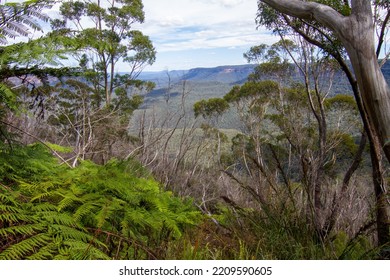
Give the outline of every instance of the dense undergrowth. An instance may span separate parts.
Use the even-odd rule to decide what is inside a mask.
[[[187,227],[195,225],[200,221],[200,214],[192,205],[190,200],[183,200],[173,196],[170,192],[162,191],[157,183],[144,168],[132,160],[124,161],[112,160],[102,167],[86,160],[73,170],[64,165],[59,165],[56,160],[42,145],[36,144],[2,151],[0,169],[1,190],[0,195],[0,259],[150,259],[161,258],[167,242],[180,238]]]
[[[266,214],[250,209],[229,207],[225,204],[217,205],[212,217],[202,215],[193,205],[192,200],[175,197],[171,192],[163,191],[147,170],[134,160],[121,161],[113,159],[103,166],[85,160],[76,169],[60,164],[47,148],[40,144],[25,146],[2,147],[0,161],[0,259],[335,259],[340,258],[355,259],[376,257],[368,239],[359,236],[351,241],[344,233],[339,233],[327,242],[319,242],[310,228],[294,213],[274,211]]]

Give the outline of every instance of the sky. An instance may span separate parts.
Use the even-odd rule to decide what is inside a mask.
[[[156,62],[151,66],[147,66],[144,71],[185,70],[200,67],[213,67],[227,65],[240,65],[248,62],[243,58],[243,53],[248,51],[250,47],[261,43],[272,44],[279,39],[263,28],[257,28],[255,21],[257,10],[257,0],[143,0],[145,16],[145,23],[133,27],[150,38],[157,52]],[[54,18],[58,13],[59,5],[56,5],[45,13]],[[21,2],[26,0],[10,0],[6,2]],[[32,37],[43,35],[39,32]],[[70,60],[64,64],[71,63]]]
[[[151,66],[146,67],[145,71],[185,70],[198,67],[212,67],[226,65],[238,65],[247,63],[242,54],[252,46],[264,43],[272,44],[278,41],[278,37],[273,35],[262,27],[257,28],[255,21],[257,9],[257,0],[143,0],[145,16],[145,23],[134,27],[150,37],[157,52],[156,62]],[[47,13],[54,17],[58,10],[58,4],[53,10]],[[10,0],[6,2],[20,2],[26,0]]]
[[[157,58],[153,66],[148,66],[144,71],[184,70],[199,67],[212,67],[224,65],[238,65],[247,63],[242,54],[252,46],[263,43],[272,44],[279,39],[266,30],[261,28],[257,30],[255,21],[257,9],[257,0],[143,0],[145,16],[145,22],[137,28],[150,38],[157,51]]]

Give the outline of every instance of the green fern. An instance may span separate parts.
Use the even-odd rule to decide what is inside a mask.
[[[17,100],[16,95],[8,86],[3,83],[0,83],[0,106],[1,106],[5,105],[8,109],[15,110],[17,107]]]
[[[36,250],[36,249],[48,244],[51,240],[47,233],[38,233],[40,234],[30,236],[27,238],[11,246],[10,246],[2,252],[0,254],[0,261],[1,259],[5,260],[9,260],[22,259],[29,255]]]
[[[75,240],[69,240],[64,242],[64,245],[66,245],[68,249],[68,259],[75,259],[79,260],[96,259],[108,260],[111,258],[104,253],[102,251],[87,243]]]
[[[170,240],[179,238],[188,226],[195,225],[200,218],[200,214],[193,207],[191,201],[183,201],[160,189],[159,184],[151,178],[148,172],[142,171],[138,166],[136,171],[131,168],[137,165],[132,160],[126,161],[113,160],[104,166],[100,166],[87,161],[72,169],[58,165],[53,157],[40,145],[32,145],[28,147],[22,147],[15,153],[6,152],[6,157],[0,158],[0,162],[12,166],[12,172],[6,174],[0,166],[0,178],[13,184],[13,188],[0,188],[0,259],[106,259],[129,258],[156,258],[155,250],[160,250],[161,246]]]

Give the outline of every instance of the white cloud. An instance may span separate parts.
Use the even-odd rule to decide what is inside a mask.
[[[256,28],[255,21],[257,9],[256,1],[250,0],[162,0],[158,1],[154,0],[143,0],[146,17],[146,21],[143,25],[139,27],[145,34],[150,36],[158,52],[175,51],[194,49],[205,49],[209,48],[247,46],[260,43],[258,40],[260,33]]]
[[[249,1],[241,0],[201,0],[204,2],[209,3],[218,4],[222,6],[230,8],[243,3],[243,2],[247,2]],[[193,0],[195,1],[197,0]]]
[[[164,18],[159,22],[159,24],[160,26],[165,27],[180,26],[184,24],[185,23],[184,18],[183,18],[179,16],[169,16]]]
[[[226,65],[237,63],[246,63],[241,54],[248,50],[251,46],[262,43],[273,43],[278,39],[263,29],[256,30],[255,20],[257,11],[257,1],[253,0],[143,0],[146,19],[144,24],[137,26],[144,34],[150,36],[157,51],[157,59],[153,69],[163,69],[167,67],[171,69],[186,69],[200,66],[221,65]]]

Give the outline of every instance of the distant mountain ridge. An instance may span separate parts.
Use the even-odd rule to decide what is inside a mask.
[[[210,68],[196,68],[188,70],[165,71],[157,72],[145,72],[138,78],[151,81],[156,83],[156,88],[146,95],[140,110],[151,110],[154,114],[158,114],[168,107],[174,110],[183,106],[183,97],[185,97],[185,105],[187,114],[193,118],[192,109],[194,104],[198,101],[204,99],[217,98],[221,98],[227,94],[231,90],[234,85],[241,85],[247,81],[249,75],[254,72],[255,65],[240,65],[236,66],[221,66]],[[340,70],[334,77],[332,84],[332,91],[329,95],[344,94],[352,94],[351,86],[345,76]],[[221,121],[220,128],[240,128],[240,123],[234,115],[229,113]],[[388,82],[390,83],[390,62],[383,66],[382,70]],[[325,84],[324,88],[329,89]],[[185,79],[186,83],[182,83]]]
[[[171,71],[149,72],[144,72],[138,77],[141,79],[155,82],[159,86],[165,86],[168,82],[172,83],[176,83],[183,80],[195,82],[216,82],[232,84],[236,83],[240,83],[247,80],[248,76],[253,72],[256,65],[247,64],[245,65],[234,65],[220,66],[208,68],[203,67],[195,68],[188,70],[175,70]]]
[[[250,74],[254,71],[255,65],[248,64],[248,65],[223,66],[211,68],[198,68],[190,69],[184,76],[183,74],[182,80],[195,81],[210,82],[233,83],[241,81],[246,80]]]
[[[154,72],[142,72],[139,78],[143,80],[154,81],[158,87],[165,87],[169,83],[173,84],[184,80],[194,82],[215,82],[233,84],[241,84],[245,82],[250,74],[254,71],[256,65],[252,64],[247,64],[243,65],[234,65],[220,66],[208,68],[203,67],[195,68],[188,70],[178,70]],[[346,87],[349,87],[349,83],[341,71],[335,75],[334,87],[340,86],[340,89],[334,91],[338,92],[345,90]],[[382,71],[384,74],[386,79],[390,84],[390,60],[382,67]]]

